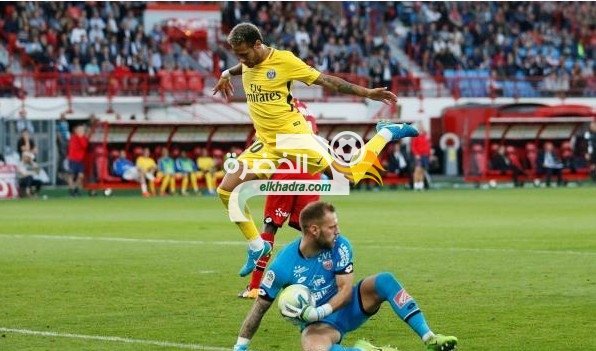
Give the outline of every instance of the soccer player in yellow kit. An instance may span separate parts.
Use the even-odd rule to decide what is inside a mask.
[[[371,89],[350,83],[340,78],[322,73],[307,65],[290,51],[278,50],[264,45],[261,33],[255,25],[248,23],[240,23],[233,28],[228,37],[228,42],[240,62],[231,68],[224,71],[213,90],[214,95],[219,92],[226,98],[232,97],[234,91],[230,81],[232,76],[241,75],[251,119],[256,131],[256,141],[238,157],[239,167],[236,172],[226,174],[217,190],[220,199],[227,209],[231,194],[235,187],[247,181],[257,179],[267,173],[260,174],[257,161],[268,160],[275,161],[285,157],[293,161],[297,155],[307,155],[309,172],[313,173],[322,171],[333,166],[315,150],[277,150],[275,137],[279,134],[298,134],[313,135],[303,116],[291,103],[293,98],[291,94],[292,81],[298,80],[308,85],[316,84],[330,90],[380,101],[390,105],[396,103],[398,97],[384,87]],[[249,245],[247,259],[239,274],[244,277],[252,272],[258,259],[268,254],[271,250],[271,245],[262,239],[247,207],[244,207],[244,214],[249,220],[245,222],[235,222],[247,240]],[[418,131],[410,125],[379,122],[376,135],[364,146],[365,151],[378,155],[388,142],[418,135]],[[244,166],[250,168],[252,172],[245,173]],[[354,173],[356,182],[358,177]]]
[[[136,166],[139,170],[140,176],[140,181],[143,192],[143,196],[147,197],[151,195],[155,195],[155,173],[157,170],[157,165],[155,161],[151,156],[150,148],[146,147],[143,150],[143,154],[136,159]],[[147,191],[147,182],[149,187],[150,192]]]

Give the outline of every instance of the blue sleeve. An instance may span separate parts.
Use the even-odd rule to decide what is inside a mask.
[[[260,286],[261,290],[260,292],[260,296],[270,301],[273,301],[282,289],[289,284],[289,283],[286,277],[285,271],[283,268],[284,264],[279,264],[278,256],[271,265],[269,269],[265,273],[263,279]]]
[[[333,260],[335,265],[334,270],[335,274],[339,275],[344,274],[349,274],[353,272],[353,253],[351,244],[348,239],[340,235],[338,239],[335,247],[333,251]]]
[[[178,172],[182,172],[183,170],[182,166],[180,162],[180,158],[177,158],[175,161],[175,171]]]

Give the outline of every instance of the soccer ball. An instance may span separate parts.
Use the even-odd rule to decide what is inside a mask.
[[[339,162],[346,164],[350,164],[354,158],[354,156],[358,154],[360,150],[361,145],[358,139],[348,134],[349,135],[339,137],[335,140],[333,152]]]
[[[287,308],[288,305],[296,308],[300,310],[301,309],[309,305],[314,306],[316,305],[314,298],[309,289],[309,288],[301,284],[294,284],[285,288],[280,294],[278,298],[278,307],[282,315],[287,318],[291,320],[295,320],[296,319],[291,317],[295,312]]]

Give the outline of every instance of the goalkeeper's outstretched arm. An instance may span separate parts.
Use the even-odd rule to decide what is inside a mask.
[[[236,345],[235,344],[234,350],[247,350],[248,345],[250,341],[260,326],[261,320],[272,304],[272,301],[269,301],[260,297],[257,298],[250,311],[246,317],[241,327]]]

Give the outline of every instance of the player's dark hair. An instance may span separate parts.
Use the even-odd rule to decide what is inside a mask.
[[[251,46],[255,44],[258,39],[263,43],[263,38],[259,30],[255,25],[250,23],[245,22],[237,25],[232,29],[228,36],[228,41],[230,45],[235,46],[245,43]]]
[[[330,203],[321,201],[317,201],[307,205],[301,212],[299,220],[300,226],[303,232],[305,231],[308,226],[316,222],[319,223],[323,219],[327,212],[335,213],[335,207]]]

